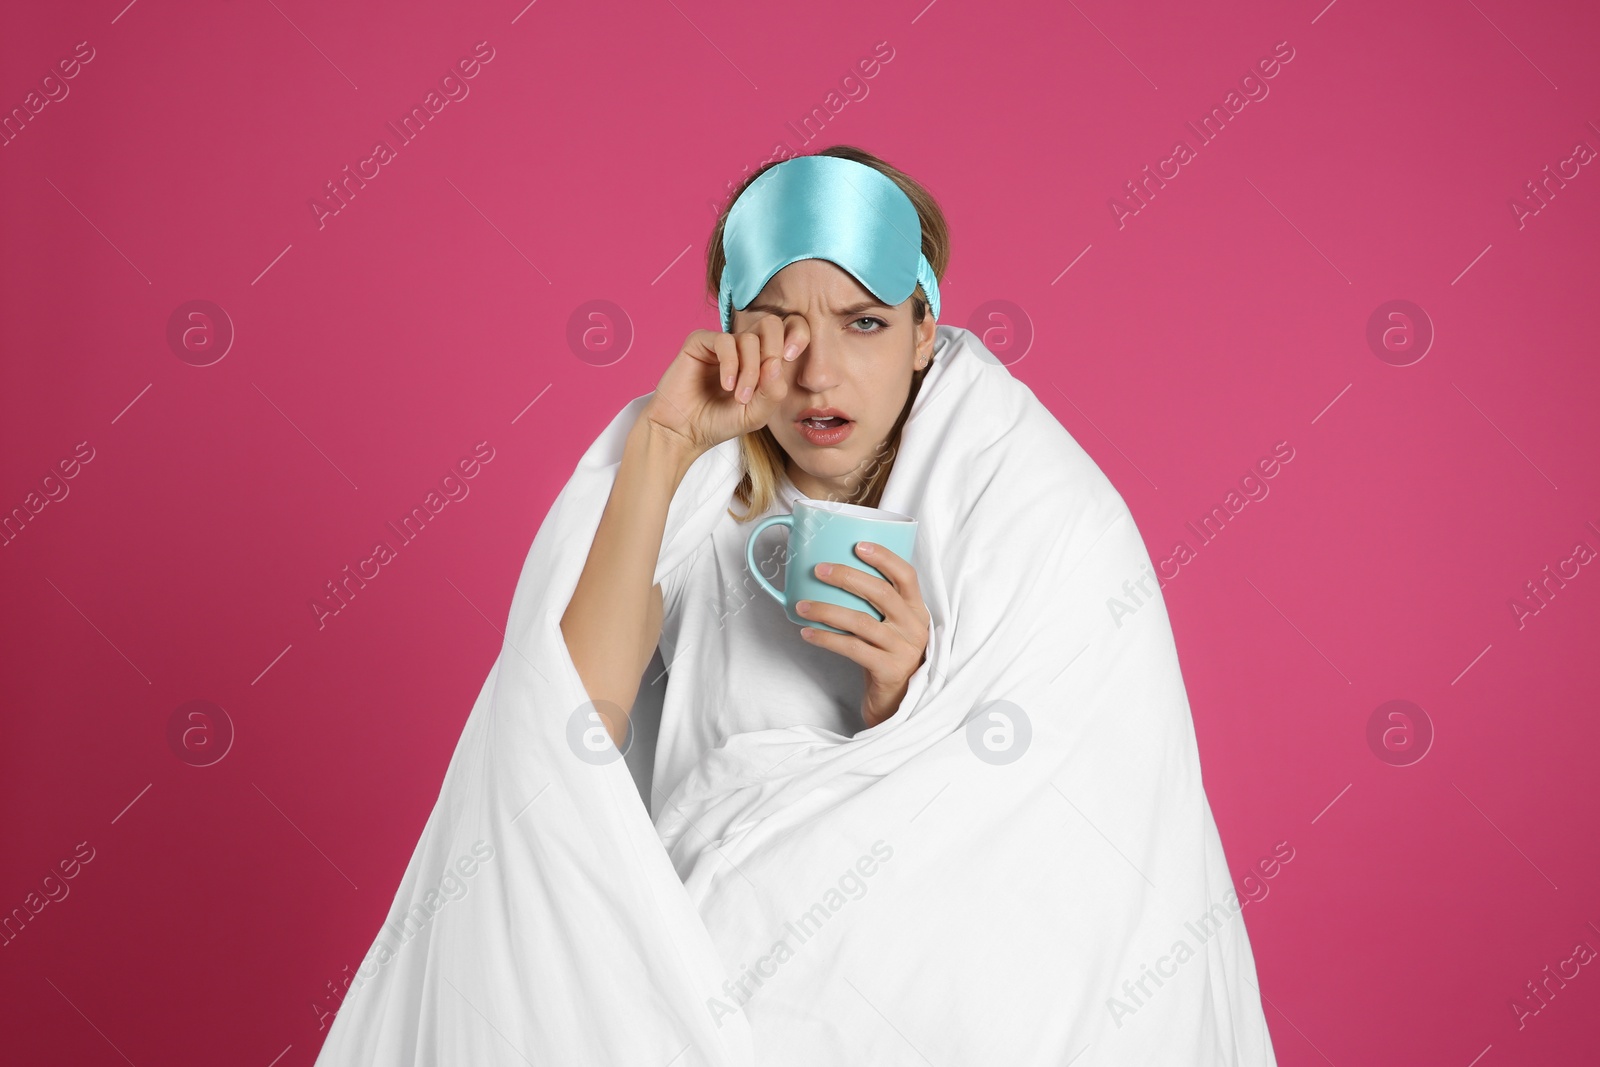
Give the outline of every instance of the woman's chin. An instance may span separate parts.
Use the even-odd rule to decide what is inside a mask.
[[[795,468],[802,471],[816,481],[841,487],[836,491],[842,499],[856,491],[873,468],[869,456],[857,455],[855,448],[847,453],[838,448],[821,448],[806,443],[789,452],[791,482]]]

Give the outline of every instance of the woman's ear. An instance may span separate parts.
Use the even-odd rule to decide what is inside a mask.
[[[931,314],[925,314],[923,321],[915,325],[916,335],[914,367],[917,371],[924,370],[930,364],[936,337],[936,323]]]

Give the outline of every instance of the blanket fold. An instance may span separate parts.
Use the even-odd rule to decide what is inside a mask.
[[[634,1064],[655,1067],[845,1064],[1274,1065],[1248,938],[1201,778],[1196,739],[1168,616],[1137,529],[1122,497],[1043,404],[967,330],[939,325],[934,361],[915,402],[880,506],[919,518],[914,564],[932,625],[926,658],[894,716],[851,737],[807,726],[735,734],[658,801],[654,824],[620,756],[600,731],[559,629],[616,473],[626,436],[650,394],[629,402],[588,449],[540,527],[518,581],[502,649],[473,708],[385,924],[350,988],[317,1063],[321,1067],[379,1064]],[[673,497],[654,578],[659,582],[723,522],[740,474],[737,440],[700,456]],[[1105,604],[1139,588],[1140,610],[1118,620]]]

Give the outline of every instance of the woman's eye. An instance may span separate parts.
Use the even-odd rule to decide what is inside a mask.
[[[873,324],[873,328],[861,329],[854,331],[861,333],[875,333],[888,326],[884,321],[875,317],[868,316],[853,320],[852,325],[858,325],[861,323],[868,323]]]

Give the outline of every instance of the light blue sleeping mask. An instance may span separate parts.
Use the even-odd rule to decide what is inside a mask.
[[[765,170],[741,193],[728,214],[722,238],[726,262],[720,281],[719,306],[723,331],[729,333],[734,309],[746,309],[776,273],[799,259],[828,260],[851,274],[874,296],[888,306],[896,306],[911,296],[920,282],[935,320],[939,318],[940,298],[935,273],[921,249],[922,230],[919,215],[909,197],[891,178],[870,166],[835,156],[809,155],[786,160]]]

